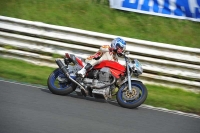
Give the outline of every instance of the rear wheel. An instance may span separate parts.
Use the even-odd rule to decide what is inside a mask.
[[[62,95],[66,95],[69,94],[75,90],[76,86],[76,85],[69,80],[62,72],[58,67],[57,69],[56,69],[50,74],[47,82],[49,90],[54,94]]]
[[[119,105],[126,108],[135,108],[141,105],[146,100],[147,96],[148,93],[146,88],[143,84],[142,82],[138,81],[131,81],[132,93],[130,93],[129,94],[128,83],[123,84],[119,90],[117,94],[117,98],[116,96]]]

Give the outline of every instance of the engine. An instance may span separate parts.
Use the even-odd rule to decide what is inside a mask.
[[[95,97],[104,96],[102,97],[107,98],[109,96],[110,92],[110,86],[105,87],[103,86],[109,85],[112,80],[112,75],[111,77],[110,69],[105,67],[99,70],[93,70],[89,72],[86,78],[84,78],[83,82],[85,86],[89,86],[90,87],[91,85],[92,89],[93,90],[91,90],[94,96]]]
[[[89,84],[94,85],[100,87],[105,85],[109,83],[111,79],[111,76],[110,69],[105,67],[99,70],[93,70],[89,72],[87,76],[83,81],[84,84]]]

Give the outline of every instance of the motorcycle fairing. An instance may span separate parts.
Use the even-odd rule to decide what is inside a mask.
[[[109,68],[117,70],[121,72],[125,72],[126,68],[122,65],[117,62],[108,60],[105,60],[100,63],[94,66],[94,69],[100,69],[104,67],[109,67]]]
[[[110,71],[114,77],[118,79],[118,77],[119,79],[121,74],[123,77],[124,73],[123,72],[113,69],[110,68]]]
[[[108,60],[105,60],[100,63],[94,66],[93,69],[100,69],[104,67],[106,67],[110,68],[110,70],[113,76],[116,76],[114,77],[119,78],[119,75],[124,75],[124,73],[126,70],[126,68],[122,65],[117,62]]]
[[[66,57],[71,59],[75,65],[76,64],[77,64],[81,66],[82,67],[84,67],[82,60],[74,55],[74,54],[65,53],[65,55]]]
[[[122,65],[117,62],[108,60],[105,60],[100,63],[94,66],[93,69],[100,69],[104,67],[106,67],[110,68],[110,70],[113,76],[116,76],[114,77],[119,78],[120,75],[124,75],[124,73],[126,70],[126,68]],[[82,60],[74,55],[74,54],[65,53],[65,55],[66,57],[71,59],[72,60],[74,64],[81,65],[79,66],[84,67]]]

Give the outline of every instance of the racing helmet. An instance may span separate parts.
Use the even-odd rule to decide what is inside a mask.
[[[122,54],[126,49],[126,43],[122,38],[118,37],[119,38],[115,38],[111,43],[111,48],[116,52],[118,56],[122,56]]]

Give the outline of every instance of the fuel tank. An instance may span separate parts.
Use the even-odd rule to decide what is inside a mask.
[[[93,69],[100,69],[104,67],[106,67],[110,68],[110,70],[113,76],[116,76],[114,77],[119,78],[120,75],[124,75],[124,74],[126,70],[125,66],[122,65],[117,62],[113,61],[105,60],[106,61],[102,61],[101,63],[94,66]]]

